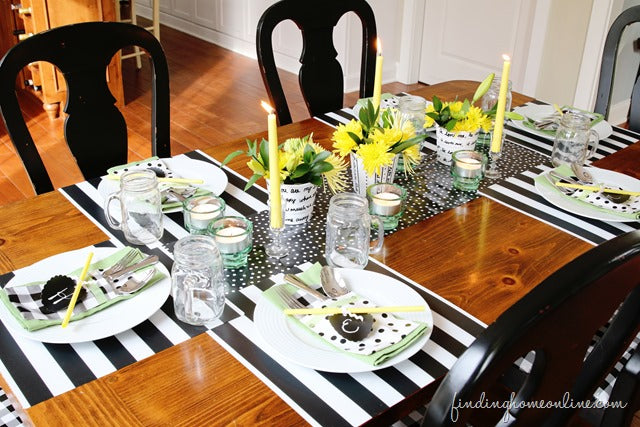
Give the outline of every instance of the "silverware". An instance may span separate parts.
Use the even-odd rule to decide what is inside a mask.
[[[560,174],[552,170],[548,172],[550,175],[559,180],[563,180],[569,183],[580,185],[587,185],[591,186],[596,185],[592,178],[590,174],[589,175],[592,181],[588,182],[582,181],[578,176],[577,180],[567,176]],[[623,194],[610,193],[606,191],[602,191],[601,194],[606,198],[612,202],[617,204],[626,202],[631,196]],[[567,195],[573,194],[577,190],[557,186],[555,182],[551,180],[554,186]]]
[[[275,292],[285,304],[288,308],[297,309],[306,308],[306,306],[292,296],[286,291],[284,287],[280,286],[275,286]]]
[[[133,277],[129,278],[123,285],[114,287],[117,294],[130,294],[137,291],[146,285],[156,273],[156,268],[150,268],[141,279],[137,279]]]
[[[137,254],[137,250],[131,249],[114,264],[109,268],[100,273],[103,276],[111,276],[115,274],[126,267],[129,263],[133,261]]]
[[[158,256],[154,255],[153,256],[149,256],[141,261],[126,268],[120,271],[113,276],[105,276],[108,283],[115,289],[120,285],[120,279],[124,276],[154,264],[158,262]]]
[[[327,295],[332,298],[338,298],[348,293],[349,291],[344,281],[337,271],[333,267],[329,266],[323,266],[321,270],[320,278],[322,288]]]
[[[293,274],[287,274],[284,276],[284,280],[302,290],[317,298],[317,299],[324,300],[329,299],[325,295],[321,293],[316,290],[311,288],[304,283],[300,278]]]

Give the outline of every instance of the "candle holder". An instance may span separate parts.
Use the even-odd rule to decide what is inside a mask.
[[[252,249],[252,236],[253,226],[251,221],[243,217],[228,216],[217,219],[209,225],[209,234],[213,237],[222,257],[225,268],[238,268],[246,266],[248,259],[248,255]]]
[[[491,179],[497,179],[501,177],[501,173],[498,166],[498,161],[501,157],[502,153],[501,154],[502,146],[499,151],[495,152],[491,150],[489,153],[489,160],[488,164],[489,168],[485,172],[485,177]]]
[[[405,208],[407,193],[406,189],[396,184],[390,183],[378,183],[372,185],[367,188],[367,194],[369,205],[369,214],[380,217],[382,221],[384,230],[390,230],[396,228]]]
[[[268,257],[273,258],[282,258],[288,256],[288,249],[283,243],[282,234],[284,230],[284,221],[286,200],[282,200],[281,209],[281,222],[282,226],[275,228],[270,226],[271,242],[265,246],[265,251]]]
[[[196,196],[188,198],[183,201],[183,212],[185,228],[192,234],[207,234],[208,227],[214,220],[224,215],[226,205],[223,199],[214,195],[206,195],[202,196]]]
[[[452,153],[452,160],[451,173],[453,180],[453,187],[462,191],[477,191],[484,172],[487,161],[485,155],[481,152],[469,150],[463,150]]]

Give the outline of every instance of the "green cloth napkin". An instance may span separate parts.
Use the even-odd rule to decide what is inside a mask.
[[[0,289],[0,299],[10,313],[23,328],[29,331],[33,331],[52,326],[61,324],[66,312],[66,308],[57,312],[48,314],[42,313],[39,309],[42,305],[39,295],[44,287],[45,281],[36,281],[8,288]],[[95,262],[90,265],[88,276],[84,284],[87,291],[85,298],[77,303],[70,321],[82,319],[121,301],[132,298],[145,289],[163,279],[165,275],[156,270],[156,274],[152,278],[143,288],[131,294],[121,295],[115,293],[105,279],[89,275],[99,269],[104,270],[116,263],[122,256],[132,248],[126,247],[109,256]],[[59,274],[63,274],[77,281],[83,267],[79,267],[68,273],[56,272],[51,272],[51,277]],[[137,249],[133,249],[138,252],[131,265],[143,259],[145,255]],[[144,275],[144,270],[140,270],[136,275]]]
[[[610,202],[605,204],[601,192],[594,192],[578,190],[571,195],[566,195],[546,178],[548,171],[534,178],[534,181],[540,186],[563,195],[568,202],[578,207],[587,208],[599,212],[629,220],[636,220],[640,219],[640,198],[632,195],[625,203],[617,204]],[[554,169],[554,171],[564,176],[573,176],[573,173],[569,165],[562,165]],[[616,209],[611,208],[615,205]],[[624,206],[624,210],[620,208]]]
[[[329,336],[325,334],[326,339],[311,329],[311,325],[318,326],[322,321],[325,329],[331,328],[327,316],[323,315],[290,316],[290,318],[299,324],[317,341],[331,346],[337,351],[358,359],[365,363],[375,366],[380,365],[404,350],[414,342],[432,326],[421,322],[405,320],[390,314],[372,314],[376,320],[374,326],[388,323],[392,320],[405,325],[411,324],[411,330],[397,342],[378,349],[371,354],[362,354],[356,351],[347,351],[332,342]],[[282,310],[288,308],[275,291],[275,286],[283,286],[290,294],[294,294],[297,290],[294,286],[287,284],[273,286],[264,292],[265,298],[273,305]],[[333,300],[313,303],[312,306],[320,306],[339,307],[363,298],[351,292],[336,301]],[[320,282],[321,265],[317,263],[298,276],[308,284],[316,284]],[[378,332],[374,330],[369,337],[359,343],[369,342],[373,343]],[[358,346],[357,342],[354,347]]]
[[[171,171],[164,161],[155,156],[143,160],[129,163],[128,164],[115,166],[107,170],[108,175],[119,175],[123,169],[132,170],[145,170],[152,167],[157,172],[161,171],[169,178],[181,178],[175,172]],[[164,190],[171,188],[179,190],[190,186],[188,184],[160,182],[159,184],[159,188],[161,192]],[[165,212],[177,208],[182,208],[182,202],[176,201],[169,201],[165,198],[163,198],[162,209]],[[212,193],[204,188],[198,187],[193,196],[198,196],[210,194]]]

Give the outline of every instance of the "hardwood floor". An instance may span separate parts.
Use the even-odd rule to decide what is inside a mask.
[[[259,103],[267,98],[256,60],[251,59],[167,27],[162,26],[161,37],[169,65],[171,88],[171,138],[172,154],[178,154],[200,148],[206,148],[221,142],[266,130],[266,116]],[[56,188],[80,182],[83,178],[66,146],[63,136],[63,118],[49,120],[41,106],[30,94],[20,94],[20,102],[35,142]],[[136,70],[134,60],[128,59],[122,63],[125,95],[124,115],[128,125],[130,162],[150,156],[150,66],[143,60],[143,69]],[[0,205],[17,201],[34,195],[29,179],[2,123],[0,130]],[[294,122],[309,117],[294,74],[282,71],[281,76]],[[383,91],[394,93],[409,90],[420,85],[407,85],[392,83],[383,86]],[[358,97],[356,93],[345,94],[345,105],[353,105]]]

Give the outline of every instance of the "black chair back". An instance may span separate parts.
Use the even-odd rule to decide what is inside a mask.
[[[343,71],[337,59],[337,53],[333,41],[333,30],[340,18],[348,12],[354,12],[359,18],[362,24],[362,51],[360,85],[360,98],[372,96],[374,83],[377,31],[373,12],[366,0],[282,0],[269,7],[263,14],[258,23],[256,39],[257,55],[261,73],[271,104],[275,109],[279,124],[284,125],[293,122],[275,62],[272,41],[272,36],[275,26],[285,20],[292,20],[302,32],[303,48],[300,59],[299,84],[309,112],[313,116],[342,108],[344,94]]]
[[[512,400],[515,407],[509,412],[515,417],[517,425],[565,425],[575,413],[569,402],[557,408],[522,408],[517,405],[521,402],[563,402],[567,395],[575,403],[588,401],[635,337],[640,327],[640,231],[634,231],[597,246],[555,272],[504,313],[479,336],[461,356],[441,383],[429,405],[423,423],[428,426],[468,425],[503,425],[505,409],[472,408],[484,397],[484,404],[508,402]],[[533,350],[536,354],[530,372],[516,387],[508,387],[506,379],[516,360]],[[610,325],[599,340],[593,345],[594,332],[610,320]],[[634,412],[636,408],[629,405],[624,411]]]
[[[623,11],[616,19],[609,30],[606,39],[602,58],[597,97],[594,111],[603,115],[608,116],[611,105],[610,105],[617,58],[621,37],[626,27],[633,23],[640,21],[640,5],[629,8]],[[640,70],[639,68],[631,95],[631,102],[628,121],[629,129],[640,132]]]
[[[83,175],[87,179],[105,174],[109,167],[127,162],[127,127],[123,116],[115,105],[116,100],[109,90],[106,78],[107,67],[113,56],[121,49],[130,46],[139,46],[149,54],[152,64],[152,90],[151,133],[152,153],[161,157],[170,157],[169,108],[169,78],[166,58],[158,40],[145,29],[131,24],[111,22],[88,22],[59,27],[34,35],[11,48],[0,61],[0,110],[10,137],[26,169],[37,194],[53,190],[53,186],[26,124],[19,106],[15,86],[16,77],[22,69],[32,62],[45,61],[57,66],[66,80],[67,96],[64,110],[67,115],[64,126],[65,139]]]

